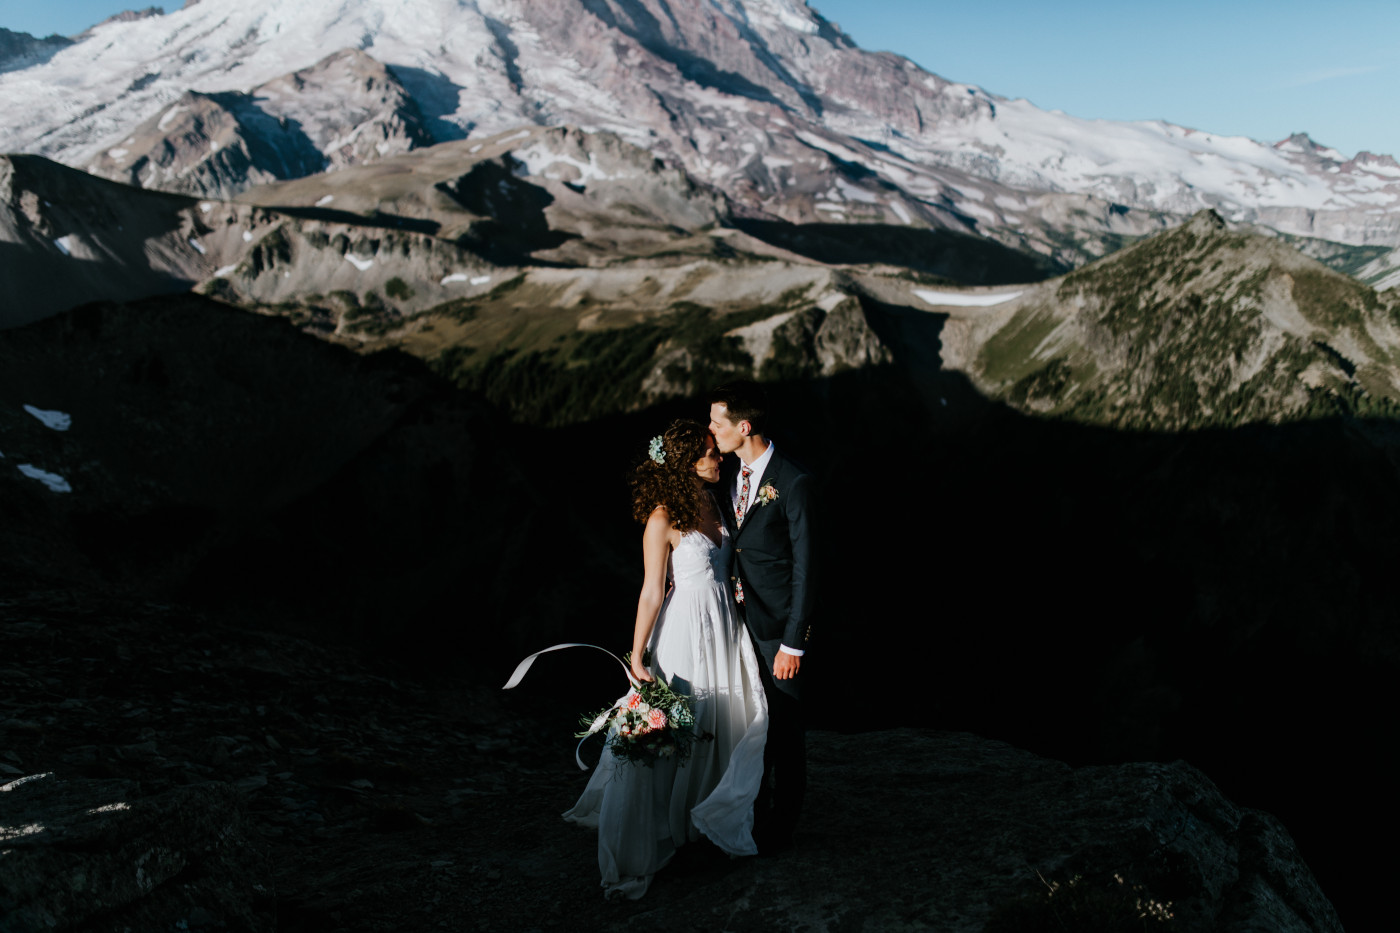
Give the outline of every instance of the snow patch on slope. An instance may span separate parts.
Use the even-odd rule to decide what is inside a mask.
[[[52,491],[56,493],[67,493],[72,491],[72,487],[66,479],[58,474],[46,471],[31,464],[18,464],[18,470],[27,477],[40,481]]]
[[[62,432],[70,429],[72,422],[71,415],[58,410],[43,410],[25,403],[23,409],[50,429]]]
[[[930,305],[966,307],[990,307],[1016,299],[1022,295],[1023,291],[993,294],[973,294],[947,291],[923,289],[914,289],[914,294]]]

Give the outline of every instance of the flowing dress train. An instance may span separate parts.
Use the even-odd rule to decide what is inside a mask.
[[[714,735],[712,740],[696,741],[686,762],[660,761],[653,767],[628,763],[606,749],[577,804],[563,815],[566,820],[599,829],[599,864],[607,896],[643,897],[655,872],[666,864],[680,845],[704,835],[723,851],[736,856],[757,854],[752,836],[754,803],[761,782],[768,716],[757,655],[736,610],[727,580],[732,543],[724,531],[719,546],[699,530],[683,534],[670,559],[671,589],[660,612],[650,640],[653,672],[678,692],[691,695],[698,733]]]

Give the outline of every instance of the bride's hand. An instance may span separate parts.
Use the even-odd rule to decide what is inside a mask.
[[[631,670],[634,677],[640,682],[652,682],[656,679],[639,660],[634,659],[631,663]]]

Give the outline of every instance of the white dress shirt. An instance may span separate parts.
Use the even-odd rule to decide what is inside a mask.
[[[734,485],[730,500],[737,505],[743,485],[742,467],[746,466],[750,470],[748,499],[745,504],[744,515],[748,516],[755,503],[765,470],[772,458],[774,446],[770,440],[765,451],[750,464],[744,464],[741,457],[741,470],[736,471]],[[803,656],[804,650],[791,648],[785,645],[780,645],[780,651],[798,657]]]
[[[765,451],[750,464],[744,464],[741,458],[741,468],[735,475],[734,487],[732,491],[731,501],[737,505],[744,478],[742,472],[742,468],[746,466],[750,470],[748,499],[745,504],[744,513],[746,517],[755,503],[763,474],[772,458],[774,446],[770,440]]]

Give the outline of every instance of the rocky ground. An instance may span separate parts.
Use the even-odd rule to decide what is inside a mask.
[[[712,930],[1030,930],[1061,916],[1084,930],[1095,916],[1138,929],[1340,930],[1340,924],[1281,825],[1267,814],[1236,808],[1199,772],[1184,763],[1072,768],[977,736],[906,729],[862,734],[812,733],[809,812],[794,849],[771,857],[732,861],[701,845],[682,852],[640,903],[606,903],[598,892],[593,836],[558,820],[586,780],[570,763],[569,719],[537,693],[504,694],[480,678],[417,680],[341,648],[311,644],[292,636],[228,627],[179,606],[25,585],[0,591],[0,930],[589,930],[648,924]]]

